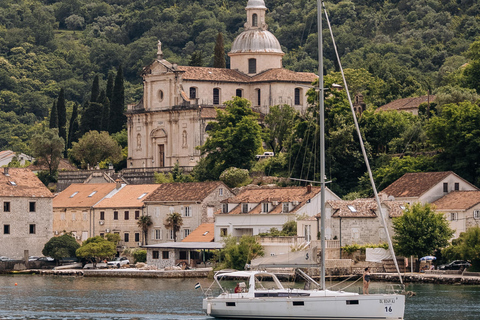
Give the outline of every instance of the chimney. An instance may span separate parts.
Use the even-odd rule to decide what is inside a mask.
[[[312,189],[312,186],[311,185],[307,185],[307,193],[311,193]]]
[[[4,175],[7,176],[9,175],[9,167],[4,167]]]
[[[121,188],[121,181],[122,180],[118,179],[114,182],[116,183],[116,188],[117,190]]]

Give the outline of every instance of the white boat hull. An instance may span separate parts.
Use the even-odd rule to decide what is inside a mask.
[[[230,294],[226,295],[222,295],[216,298],[207,298],[203,300],[203,310],[208,315],[219,318],[254,319],[317,319],[346,320],[371,319],[398,320],[403,319],[404,315],[405,296],[394,294],[356,295],[293,297],[267,297],[263,298],[242,296],[240,298],[238,294]]]

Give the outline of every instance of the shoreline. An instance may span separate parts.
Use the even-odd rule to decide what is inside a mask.
[[[57,270],[33,269],[3,273],[12,275],[19,274],[30,274],[46,276],[72,276],[95,277],[141,278],[207,278],[212,274],[213,268],[200,268],[188,270],[142,270],[134,268],[114,269],[69,269]],[[401,273],[402,279],[405,284],[410,283],[465,285],[480,285],[480,273],[465,272],[462,274],[448,274],[426,273]],[[371,276],[373,281],[390,282],[399,282],[397,273],[372,273]],[[361,276],[361,275],[341,275],[329,277],[333,280],[344,280],[350,277]]]

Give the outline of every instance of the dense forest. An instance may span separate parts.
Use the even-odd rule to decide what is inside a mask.
[[[157,41],[162,40],[165,58],[171,62],[186,65],[213,66],[215,41],[218,34],[223,33],[225,54],[229,51],[232,41],[244,29],[246,0],[1,0],[0,6],[0,150],[8,149],[29,153],[31,137],[46,128],[52,106],[58,101],[60,92],[65,100],[67,123],[78,110],[80,133],[82,125],[82,117],[92,96],[92,83],[98,82],[98,88],[108,88],[108,83],[122,69],[124,80],[124,101],[131,104],[142,97],[141,69],[153,61],[157,50]],[[427,108],[422,118],[407,115],[387,116],[368,111],[360,120],[363,124],[377,176],[386,183],[393,178],[389,171],[396,164],[395,176],[406,170],[454,170],[468,180],[480,186],[479,155],[480,151],[477,93],[480,88],[480,41],[480,7],[480,3],[475,0],[332,0],[325,3],[332,25],[343,66],[348,69],[354,92],[362,92],[370,110],[397,99],[430,93],[437,96],[436,102]],[[317,72],[316,0],[266,0],[268,29],[278,38],[285,53],[283,64],[288,70]],[[338,97],[337,104],[332,104],[328,115],[330,144],[329,173],[340,182],[349,178],[353,185],[344,184],[335,191],[343,194],[361,189],[368,194],[368,187],[358,189],[356,178],[361,177],[364,171],[355,161],[362,162],[356,154],[347,154],[341,147],[356,139],[345,132],[351,130],[351,120],[341,117],[344,98]],[[325,73],[331,81],[340,81],[331,42],[326,41]],[[272,163],[266,172],[278,174],[287,167],[290,174],[304,171],[304,161],[301,165]],[[442,130],[464,130],[474,137],[442,137]],[[304,119],[295,134],[309,133],[309,119]],[[467,141],[457,149],[444,144],[448,141],[458,142],[460,138]],[[306,148],[292,145],[295,138],[290,135],[284,142],[290,144],[290,150]],[[469,126],[462,129],[457,122],[451,123],[452,117]],[[457,103],[460,107],[454,108],[448,103]],[[323,37],[329,39],[328,30]]]

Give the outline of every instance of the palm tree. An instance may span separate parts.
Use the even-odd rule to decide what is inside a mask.
[[[176,212],[171,212],[173,213],[168,214],[165,225],[167,229],[172,229],[173,231],[173,239],[175,243],[176,241],[176,234],[180,229],[180,228],[183,224],[183,220],[181,215],[180,214]]]
[[[152,216],[146,215],[142,215],[144,216],[140,216],[138,221],[137,224],[140,228],[142,231],[144,239],[145,245],[147,245],[148,231],[149,227],[153,224],[151,217]]]

